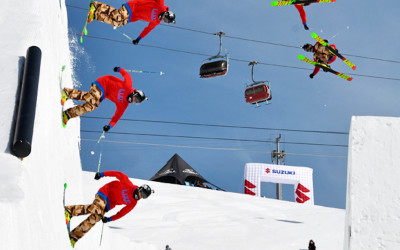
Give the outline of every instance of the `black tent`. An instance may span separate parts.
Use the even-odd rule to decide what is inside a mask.
[[[155,181],[160,182],[177,184],[184,185],[188,182],[188,183],[193,184],[197,183],[198,180],[202,185],[202,183],[209,182],[198,173],[176,153],[154,176],[150,178],[151,181]]]

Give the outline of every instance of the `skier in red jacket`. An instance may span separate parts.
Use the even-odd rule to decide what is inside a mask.
[[[106,132],[115,125],[124,113],[130,103],[140,103],[144,100],[148,99],[143,92],[143,91],[132,88],[132,81],[131,77],[123,68],[115,67],[114,71],[119,73],[124,77],[124,81],[114,76],[108,75],[100,77],[96,81],[92,83],[92,86],[89,92],[81,91],[76,89],[64,88],[62,95],[62,104],[69,99],[84,101],[85,103],[66,110],[63,113],[63,122],[65,126],[69,120],[69,119],[80,116],[84,114],[92,111],[97,108],[102,100],[108,99],[115,103],[116,107],[116,111],[109,124],[104,126],[103,129]]]
[[[303,4],[294,4],[294,5],[298,11],[300,15],[303,25],[305,30],[309,30],[308,26],[307,25],[306,13],[305,12],[303,6],[307,6],[311,4],[310,3],[307,3]]]
[[[66,216],[72,217],[82,215],[91,214],[88,218],[82,222],[74,229],[70,233],[71,246],[74,246],[77,241],[81,238],[100,220],[104,223],[115,221],[126,215],[128,213],[137,205],[138,200],[148,198],[154,191],[147,185],[143,185],[139,187],[133,184],[125,174],[117,171],[106,171],[101,173],[97,172],[94,178],[98,180],[103,177],[116,177],[118,180],[110,182],[99,189],[92,204],[86,205],[74,205],[66,206],[65,209]],[[119,212],[114,215],[109,217],[103,215],[113,209],[117,205],[125,205]]]
[[[141,20],[149,22],[149,24],[140,34],[136,40],[131,41],[136,45],[159,24],[160,24],[161,20],[167,23],[175,23],[175,14],[171,11],[169,11],[169,7],[164,5],[164,0],[133,0],[123,4],[121,8],[117,10],[113,7],[103,3],[94,1],[90,5],[91,16],[89,16],[88,21],[89,22],[94,19],[111,25],[115,27],[120,27],[127,24],[129,22],[134,22]]]
[[[318,42],[314,45],[314,46],[310,44],[306,43],[308,44],[303,45],[302,49],[308,52],[313,52],[314,56],[314,61],[320,63],[329,68],[330,68],[330,64],[335,61],[337,56],[331,53],[328,48],[327,48]],[[313,73],[308,76],[312,79],[319,71],[321,69],[317,66],[314,67]],[[330,45],[333,49],[337,50],[335,45],[331,44]],[[328,40],[324,40],[324,41],[328,43]]]

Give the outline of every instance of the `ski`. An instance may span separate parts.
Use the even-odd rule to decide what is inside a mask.
[[[338,52],[338,51],[333,48],[326,42],[320,37],[315,33],[311,33],[311,36],[319,42],[319,43],[328,48],[331,53],[337,56],[347,65],[354,70],[356,69],[356,66],[351,62],[339,53]]]
[[[88,23],[89,23],[93,20],[89,20],[90,16],[92,15],[91,6],[92,0],[90,2],[90,3],[88,12],[85,24],[84,25],[80,38],[80,43],[83,43],[83,35],[87,35],[87,28],[86,28]]]
[[[318,3],[327,3],[336,2],[336,0],[289,0],[287,1],[273,1],[271,2],[271,6],[281,6],[297,4],[301,4]]]
[[[67,183],[64,183],[64,188],[63,203],[65,216],[66,222],[65,220],[66,224],[68,233],[69,236],[70,232],[70,225],[71,215],[65,208],[65,194],[67,186]]]
[[[64,94],[62,83],[62,75],[66,67],[67,66],[63,65],[61,71],[61,73],[59,79],[60,94],[61,98],[61,117],[62,125],[65,129],[66,126],[63,121],[64,120],[63,115],[63,107],[65,103],[65,101],[63,97],[63,92]]]
[[[71,246],[73,249],[74,247],[75,241],[72,240],[74,239],[70,237],[70,225],[71,217],[72,217],[70,212],[66,210],[65,203],[65,194],[67,186],[67,183],[64,183],[64,187],[63,202],[65,217],[65,221],[68,233],[68,236],[70,240]]]
[[[307,58],[302,55],[298,55],[298,58],[303,61],[318,67],[324,70],[325,71],[330,72],[348,81],[352,81],[353,78],[346,75],[342,73],[337,72],[329,67],[327,67],[317,62],[311,60]]]

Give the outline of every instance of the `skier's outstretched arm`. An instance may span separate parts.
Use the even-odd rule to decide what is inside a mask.
[[[128,176],[122,173],[123,172],[115,171],[105,171],[99,174],[101,175],[99,176],[104,177],[115,177],[119,180],[121,181],[128,180],[129,180]]]
[[[142,32],[140,34],[137,39],[137,41],[139,41],[149,34],[159,23],[155,22],[150,22],[148,26],[144,28]]]
[[[117,123],[124,113],[127,107],[128,106],[122,107],[117,106],[117,107],[116,111],[109,124],[105,126],[109,126],[109,127],[107,131],[113,127],[114,127],[116,123]]]
[[[130,205],[130,204],[122,208],[119,212],[114,215],[108,218],[111,219],[108,221],[115,221],[126,215],[128,213],[134,208],[136,204],[135,202],[135,205]]]
[[[115,67],[114,70],[114,72],[119,72],[124,79],[124,82],[127,82],[132,83],[132,79],[130,75],[127,71],[120,67]]]

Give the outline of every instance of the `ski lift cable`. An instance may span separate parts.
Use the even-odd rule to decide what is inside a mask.
[[[261,127],[239,126],[230,125],[212,124],[193,123],[183,122],[165,121],[153,120],[135,119],[121,118],[120,121],[141,122],[155,123],[172,124],[182,125],[199,126],[200,126],[227,128],[247,129],[262,130],[283,131],[290,132],[296,132],[313,133],[330,134],[347,135],[350,133],[346,132],[331,131],[311,130],[300,130],[296,129],[274,128]],[[100,119],[109,120],[112,118],[108,117],[87,116],[83,116],[79,118],[90,119]]]
[[[225,35],[226,38],[228,38],[240,40],[253,42],[258,43],[267,44],[277,46],[286,47],[290,48],[301,49],[301,47],[286,44],[278,43],[271,42],[258,40],[247,38]],[[371,57],[342,53],[341,54],[343,55],[361,58],[366,59],[381,61],[393,63],[400,63],[400,61]],[[195,32],[212,35],[214,33],[208,32],[206,32],[198,30],[192,29],[176,26],[161,24],[162,26],[170,28],[180,29]]]
[[[167,48],[159,46],[140,44],[136,46],[141,46],[151,48],[155,48],[170,51],[188,54],[195,55],[205,56],[209,57],[212,55],[207,54],[189,51],[185,51],[176,49]],[[400,81],[400,78],[395,78],[380,76],[365,75],[359,74],[355,74],[352,72],[347,72],[349,73],[344,72],[344,74],[357,76],[362,77],[380,79],[387,80]],[[257,64],[264,65],[278,67],[288,68],[309,71],[310,69],[311,68],[306,68],[293,66],[267,63],[259,62]],[[132,45],[130,44],[132,43],[119,40],[111,39],[107,38],[88,35],[84,37],[108,41],[122,43]],[[239,59],[231,58],[228,60],[233,61],[244,62],[248,63],[252,61],[251,60]],[[80,37],[80,34],[72,32],[69,33],[74,34]]]
[[[159,134],[149,133],[144,133],[122,132],[107,132],[108,134],[119,135],[131,135],[144,136],[161,137],[176,138],[195,139],[212,140],[233,141],[249,142],[268,143],[275,142],[272,140],[266,140],[244,139],[231,138],[211,137],[196,136],[176,135]],[[314,146],[323,146],[338,147],[342,147],[346,148],[349,146],[342,144],[327,144],[319,143],[297,142],[283,142],[283,141],[280,143],[285,144],[297,145]],[[88,133],[98,133],[98,131],[92,130],[81,130],[81,132]]]
[[[278,43],[271,42],[258,40],[247,38],[237,37],[233,36],[225,35],[226,38],[228,38],[240,40],[253,42],[258,43],[267,44],[275,46],[278,46],[291,48],[300,49],[300,47],[286,44]],[[178,26],[174,25],[175,26],[163,24],[161,23],[160,25],[165,27],[179,29],[193,32],[205,34],[210,35],[215,35],[215,33],[213,32],[207,32],[199,30],[188,28]],[[382,61],[392,63],[400,63],[400,61],[371,57],[342,53],[341,54],[343,55],[355,57],[372,60]],[[87,8],[84,8],[67,4],[65,5],[68,7],[87,11]]]
[[[108,143],[129,144],[141,145],[154,146],[172,147],[179,148],[201,149],[212,150],[234,151],[242,151],[260,153],[269,153],[272,151],[264,150],[256,150],[240,148],[231,148],[209,147],[205,147],[193,146],[185,145],[163,144],[156,143],[136,142],[123,141],[113,140],[104,140],[104,142]],[[317,154],[295,153],[285,152],[286,156],[287,155],[310,156],[321,157],[346,158],[348,156],[345,155],[329,155]],[[96,141],[95,139],[81,138],[82,141]]]

